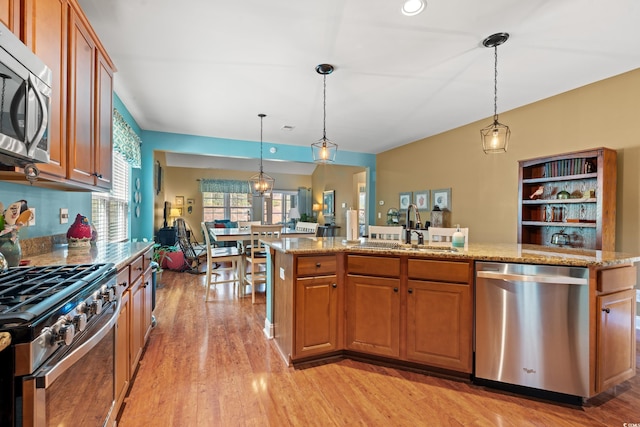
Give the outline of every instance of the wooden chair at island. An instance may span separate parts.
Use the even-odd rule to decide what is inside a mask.
[[[248,283],[251,287],[252,303],[255,303],[255,290],[257,284],[266,283],[266,248],[264,244],[260,242],[260,239],[267,238],[275,238],[279,237],[282,229],[282,225],[252,225],[250,229],[250,248],[243,253],[244,261],[242,268],[244,276],[243,285]]]
[[[404,239],[404,228],[401,226],[377,226],[369,225],[368,228],[368,241],[385,242],[392,242],[403,243]]]
[[[456,227],[445,228],[439,227],[431,227],[428,229],[429,239],[429,244],[435,243],[436,244],[446,244],[450,245],[452,241],[453,234],[458,230]],[[463,233],[465,240],[465,245],[468,244],[469,228],[459,228],[460,232]]]
[[[238,283],[238,295],[242,281],[242,269],[241,271],[242,259],[241,254],[237,247],[216,247],[212,246],[209,232],[209,228],[205,222],[201,222],[201,226],[205,240],[206,250],[206,273],[205,284],[206,288],[204,300],[209,301],[209,296],[211,285],[214,289],[216,293],[218,284],[229,283]],[[229,277],[220,279],[223,272],[228,272]],[[215,268],[213,264],[220,264],[220,267]],[[224,266],[225,263],[230,263],[230,266]]]

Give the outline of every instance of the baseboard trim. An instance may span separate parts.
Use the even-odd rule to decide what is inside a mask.
[[[273,339],[274,337],[274,327],[269,320],[270,319],[265,318],[265,325],[263,331],[267,339]]]

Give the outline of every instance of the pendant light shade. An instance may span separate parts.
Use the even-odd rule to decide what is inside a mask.
[[[263,118],[267,116],[264,114],[257,114],[260,119],[260,160],[259,173],[252,176],[248,181],[251,192],[254,196],[264,196],[265,194],[270,195],[272,191],[275,180],[271,177],[263,172],[263,159],[262,155],[263,135]]]
[[[509,127],[498,122],[497,106],[497,47],[507,41],[509,37],[509,33],[496,33],[486,38],[483,42],[484,47],[494,48],[494,108],[493,123],[481,130],[481,137],[485,154],[498,153],[506,152],[510,136],[510,131]]]
[[[323,75],[323,136],[318,142],[311,144],[313,159],[314,163],[334,163],[338,145],[327,139],[326,134],[326,76],[334,71],[334,67],[329,64],[321,64],[315,67],[316,73]]]

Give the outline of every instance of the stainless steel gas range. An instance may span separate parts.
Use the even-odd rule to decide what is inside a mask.
[[[115,323],[119,310],[119,298],[116,291],[116,272],[114,264],[85,264],[75,265],[12,268],[0,275],[0,425],[5,426],[39,426],[80,425],[101,426],[111,423],[114,419]]]

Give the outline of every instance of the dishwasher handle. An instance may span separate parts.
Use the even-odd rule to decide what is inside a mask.
[[[573,285],[588,285],[588,280],[585,278],[557,275],[527,275],[503,273],[494,271],[479,271],[475,274],[477,278],[497,279],[507,281],[533,282],[540,283],[564,284]]]

